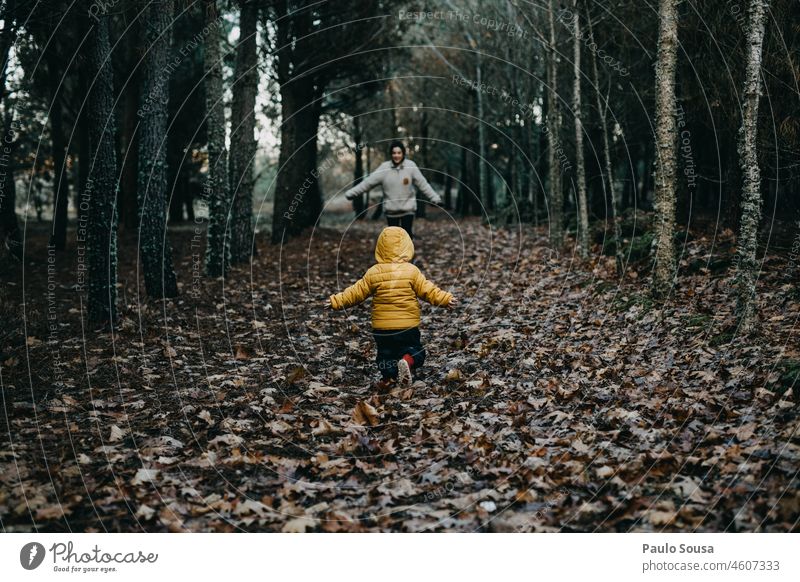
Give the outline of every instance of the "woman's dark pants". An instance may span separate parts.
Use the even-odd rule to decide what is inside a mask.
[[[413,226],[414,214],[407,214],[400,216],[387,216],[388,226],[400,226],[407,231],[407,232],[412,239],[414,238],[412,230]]]

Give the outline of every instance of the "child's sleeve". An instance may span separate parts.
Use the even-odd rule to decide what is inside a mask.
[[[341,310],[361,303],[367,299],[371,294],[371,289],[367,279],[367,274],[354,284],[338,294],[331,295],[330,300],[331,305],[334,310]]]
[[[451,293],[445,291],[439,288],[425,277],[418,269],[413,281],[413,288],[418,297],[426,301],[435,306],[447,306],[453,297]]]

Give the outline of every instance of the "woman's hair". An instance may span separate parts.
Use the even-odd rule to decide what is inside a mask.
[[[391,157],[392,150],[397,147],[398,148],[400,148],[403,154],[403,158],[405,159],[406,155],[406,148],[403,142],[398,140],[397,140],[390,142],[389,151],[389,156]]]

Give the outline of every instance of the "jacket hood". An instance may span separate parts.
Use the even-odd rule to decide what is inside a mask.
[[[408,262],[414,257],[414,246],[412,240],[404,228],[394,226],[384,228],[379,237],[376,246],[375,253],[375,257],[378,263],[391,263]]]

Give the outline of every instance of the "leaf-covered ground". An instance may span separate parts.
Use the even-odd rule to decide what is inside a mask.
[[[281,248],[262,244],[252,266],[235,269],[225,281],[201,279],[202,235],[190,226],[171,231],[182,294],[179,299],[152,303],[136,283],[135,233],[121,233],[120,287],[122,325],[113,335],[82,328],[75,253],[56,257],[48,272],[45,231],[29,232],[25,266],[2,265],[12,276],[2,284],[0,515],[4,531],[792,531],[800,520],[797,320],[800,296],[788,249],[767,257],[759,289],[762,326],[756,337],[739,338],[731,320],[730,233],[696,234],[681,244],[681,282],[664,306],[651,303],[647,290],[648,260],[639,261],[619,285],[610,258],[598,253],[587,263],[548,251],[544,232],[527,226],[496,230],[470,220],[455,222],[440,215],[417,223],[419,264],[429,278],[458,295],[462,304],[454,313],[424,306],[422,332],[430,360],[414,387],[381,394],[369,389],[376,377],[368,304],[342,313],[322,309],[328,295],[355,281],[372,262],[372,249],[383,222],[362,221],[348,229],[322,228]]]

